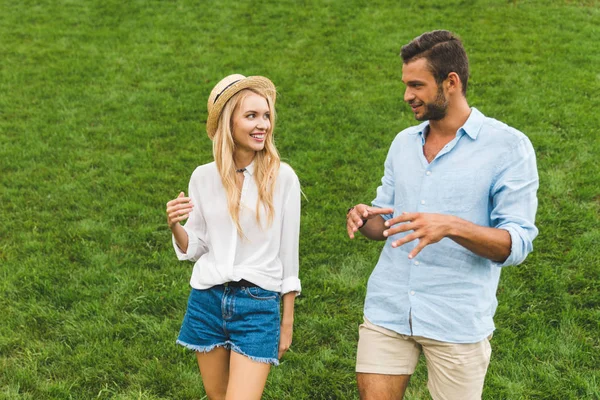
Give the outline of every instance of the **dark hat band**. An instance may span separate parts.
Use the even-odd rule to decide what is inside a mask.
[[[217,100],[225,91],[226,90],[236,83],[242,80],[240,79],[232,82],[223,89],[215,98],[213,102],[213,104],[215,104]]]

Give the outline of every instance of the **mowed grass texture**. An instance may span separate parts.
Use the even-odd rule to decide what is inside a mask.
[[[537,151],[540,180],[538,223],[540,230],[534,252],[522,266],[505,268],[501,279],[492,358],[484,392],[484,399],[600,399],[599,307],[600,243],[600,112],[600,5],[599,1],[351,1],[86,1],[0,1],[0,399],[205,399],[194,355],[174,344],[186,304],[191,264],[176,262],[164,216],[165,203],[185,189],[194,166],[211,161],[211,145],[204,131],[207,95],[218,80],[230,73],[269,76],[279,88],[277,144],[283,159],[294,167],[306,193],[302,212],[301,263],[302,295],[297,301],[294,341],[281,366],[271,371],[264,399],[358,399],[353,369],[366,282],[383,244],[346,238],[344,216],[349,205],[373,200],[387,150],[396,133],[415,122],[402,98],[400,47],[424,31],[443,28],[459,33],[471,58],[470,105],[527,133]],[[412,379],[406,399],[427,399],[425,364],[421,363]]]

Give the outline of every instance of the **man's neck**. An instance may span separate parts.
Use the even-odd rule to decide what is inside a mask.
[[[462,127],[469,117],[471,112],[471,109],[464,97],[453,104],[449,105],[446,116],[443,119],[435,121],[429,121],[429,130],[428,134],[440,138],[445,138],[454,137],[459,128]]]

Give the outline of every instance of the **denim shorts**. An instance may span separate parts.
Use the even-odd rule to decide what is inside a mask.
[[[177,343],[189,349],[199,352],[208,352],[217,347],[222,347],[230,349],[255,361],[279,365],[278,354],[280,331],[280,294],[257,287],[234,287],[223,285],[219,285],[203,290],[192,289],[188,302],[187,309],[178,338]]]

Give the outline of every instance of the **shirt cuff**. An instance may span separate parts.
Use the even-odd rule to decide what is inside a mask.
[[[296,291],[299,296],[301,292],[301,284],[300,280],[296,277],[290,277],[286,278],[282,281],[281,290],[281,295],[283,295],[289,292]]]
[[[174,235],[172,235],[172,241],[175,252],[177,256],[178,260],[183,261],[188,260],[192,260],[197,251],[199,244],[199,239],[194,235],[190,234],[189,230],[184,226],[182,226],[187,233],[188,237],[188,245],[187,252],[184,252],[180,249],[175,240]]]
[[[514,229],[508,226],[504,226],[498,228],[503,229],[509,232],[511,239],[511,250],[509,255],[504,262],[500,263],[501,262],[493,262],[492,265],[498,267],[504,267],[518,264],[520,263],[519,259],[521,258],[518,254],[518,246],[522,241],[522,239]]]

